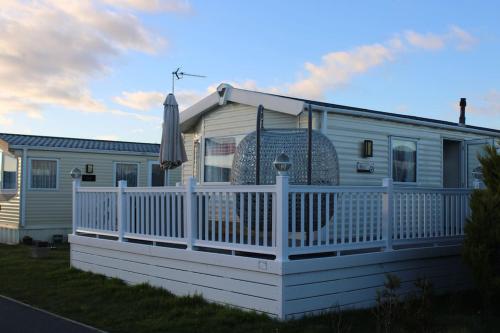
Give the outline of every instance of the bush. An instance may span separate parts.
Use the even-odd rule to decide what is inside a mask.
[[[465,239],[463,253],[463,257],[466,263],[470,266],[474,278],[483,300],[483,305],[487,310],[493,297],[499,293],[500,287],[500,175],[500,155],[493,146],[487,146],[485,155],[479,158],[483,171],[483,176],[486,189],[482,190],[474,190],[470,201],[471,215],[465,227]]]
[[[376,305],[374,312],[377,322],[377,332],[382,332],[387,333],[392,332],[397,321],[401,313],[401,302],[398,296],[398,290],[401,285],[400,279],[396,275],[390,274],[386,274],[386,280],[384,283],[384,289],[377,291],[376,301]]]

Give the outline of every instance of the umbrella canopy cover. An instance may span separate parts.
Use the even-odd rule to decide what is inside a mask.
[[[164,116],[162,130],[162,137],[160,149],[160,164],[163,169],[173,169],[181,165],[188,160],[187,158],[179,124],[179,109],[174,95],[171,92],[167,97],[164,103]]]

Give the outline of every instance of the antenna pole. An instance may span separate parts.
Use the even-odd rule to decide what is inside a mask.
[[[177,68],[177,70],[173,72],[172,73],[172,94],[174,94],[175,87],[175,77],[178,80],[182,79],[185,76],[196,77],[201,78],[205,78],[206,76],[194,74],[185,73],[183,72],[179,72],[180,68]]]
[[[175,79],[175,75],[176,74],[172,73],[172,94],[174,94],[174,89],[175,81],[174,77]]]

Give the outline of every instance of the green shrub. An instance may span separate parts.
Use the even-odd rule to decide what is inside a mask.
[[[388,333],[393,331],[397,321],[401,314],[402,306],[398,294],[398,290],[401,285],[401,281],[398,276],[391,274],[386,274],[386,280],[384,283],[384,289],[380,290],[377,290],[376,303],[376,307],[374,308],[374,312],[377,323],[377,332],[381,332]]]
[[[465,239],[463,253],[463,257],[465,261],[470,267],[474,278],[483,300],[483,305],[487,310],[493,297],[499,293],[500,287],[500,172],[500,155],[493,146],[487,146],[484,156],[478,157],[483,170],[483,176],[486,189],[482,190],[474,190],[470,201],[471,215],[465,227]]]

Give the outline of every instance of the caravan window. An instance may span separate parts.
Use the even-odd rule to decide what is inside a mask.
[[[115,186],[118,186],[118,182],[121,180],[127,180],[127,187],[138,187],[138,170],[139,166],[138,163],[115,163]]]
[[[165,185],[165,170],[162,170],[160,166],[159,162],[150,162],[150,178],[149,186],[156,187],[166,186]]]
[[[58,160],[50,159],[30,159],[30,189],[51,190],[56,190],[58,187]]]
[[[1,185],[2,189],[9,190],[13,190],[17,188],[17,166],[18,162],[16,157],[4,152],[0,152],[0,165],[2,169],[0,177],[1,177]]]
[[[395,182],[415,183],[417,180],[417,141],[412,139],[392,138],[391,141],[392,170],[392,177]]]
[[[204,182],[230,182],[230,177],[232,164],[235,151],[238,144],[244,136],[228,136],[226,137],[209,138],[205,139],[204,164]]]

